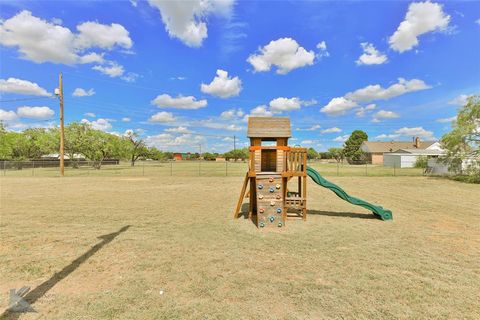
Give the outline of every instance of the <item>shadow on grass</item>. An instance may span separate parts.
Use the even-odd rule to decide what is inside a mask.
[[[29,305],[32,305],[43,296],[59,282],[68,276],[92,256],[106,245],[115,239],[119,235],[129,229],[130,225],[128,225],[121,228],[119,231],[97,237],[102,240],[72,262],[67,266],[47,280],[22,297]],[[15,312],[9,309],[7,309],[4,313],[0,315],[0,319],[18,319],[24,312]]]
[[[367,214],[369,213],[363,214],[359,213],[347,212],[333,212],[329,211],[311,210],[307,210],[307,218],[309,214],[310,215],[320,215],[334,217],[354,218],[365,219],[379,219],[373,214]]]

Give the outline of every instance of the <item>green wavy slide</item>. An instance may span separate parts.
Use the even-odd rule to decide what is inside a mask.
[[[360,206],[369,210],[376,216],[383,220],[392,220],[393,218],[391,211],[380,206],[377,206],[360,199],[353,197],[349,195],[341,188],[335,184],[327,180],[320,175],[317,171],[310,167],[307,167],[307,173],[310,178],[317,184],[334,192],[337,196],[346,201],[354,205]]]

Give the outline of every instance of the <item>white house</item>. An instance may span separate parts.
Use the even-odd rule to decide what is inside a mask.
[[[414,167],[416,162],[419,157],[437,158],[445,153],[441,148],[439,143],[435,141],[435,143],[425,149],[400,149],[393,152],[388,152],[383,154],[383,162],[384,166],[394,167],[399,168],[409,168]]]

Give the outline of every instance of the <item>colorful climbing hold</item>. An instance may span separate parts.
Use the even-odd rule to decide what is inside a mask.
[[[258,199],[263,199],[265,197],[261,194],[260,193],[258,197],[260,198]]]
[[[274,188],[270,188],[269,191],[271,193],[275,192],[274,191]]]
[[[276,199],[280,199],[281,197],[280,193],[279,195],[278,193],[276,196]]]
[[[264,208],[260,208],[259,211],[260,213],[264,213],[265,209]]]
[[[274,216],[270,216],[269,220],[272,222],[276,219],[275,218]]]
[[[259,225],[262,229],[265,225],[265,223],[264,222],[260,222]]]
[[[276,212],[277,210],[277,213],[282,213],[282,209],[281,208],[277,208]]]
[[[280,221],[278,224],[278,227],[282,227],[283,225],[282,221],[281,223]]]
[[[263,189],[263,185],[261,184],[259,184],[258,187],[258,189]]]
[[[274,180],[273,176],[272,178],[271,176],[269,179],[269,182],[273,182]]]
[[[271,201],[270,204],[271,206],[275,206],[275,201]]]

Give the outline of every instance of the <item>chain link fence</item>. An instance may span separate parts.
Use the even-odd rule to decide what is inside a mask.
[[[227,161],[222,162],[193,160],[189,161],[137,161],[133,167],[130,162],[114,160],[100,162],[85,161],[65,162],[65,176],[178,176],[193,177],[198,176],[203,177],[242,176],[248,171],[248,163],[244,161],[231,162]],[[307,164],[325,176],[421,176],[425,173],[423,168],[401,168],[367,164],[355,165],[344,163],[331,163],[315,161]],[[0,161],[1,176],[20,177],[60,177],[58,161]]]

